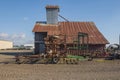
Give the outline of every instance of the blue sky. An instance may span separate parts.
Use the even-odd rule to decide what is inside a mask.
[[[110,43],[118,43],[118,37],[120,33],[120,0],[0,0],[0,39],[9,40],[13,41],[16,44],[32,43],[34,39],[34,35],[32,32],[32,30],[34,26],[36,21],[45,21],[46,19],[46,15],[45,6],[49,4],[50,5],[59,5],[60,7],[60,14],[66,18],[70,21],[93,21],[96,25],[98,28],[107,39]]]

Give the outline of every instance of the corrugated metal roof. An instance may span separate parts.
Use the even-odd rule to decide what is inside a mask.
[[[97,28],[95,24],[92,22],[59,22],[59,26],[55,25],[46,25],[48,24],[44,25],[36,24],[33,30],[33,32],[48,32],[48,35],[56,35],[54,34],[58,35],[60,34],[67,35],[76,35],[79,33],[77,32],[87,33],[89,36],[89,44],[105,44],[109,43],[102,34]],[[69,43],[73,42],[73,37],[68,37],[67,40],[68,44]]]
[[[33,30],[33,32],[48,32],[49,35],[59,35],[60,33],[60,31],[58,25],[54,25],[46,24],[38,24],[40,23],[36,24]]]

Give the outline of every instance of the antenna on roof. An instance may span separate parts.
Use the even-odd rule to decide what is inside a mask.
[[[69,20],[59,14],[58,16],[65,20],[65,21],[69,22]]]

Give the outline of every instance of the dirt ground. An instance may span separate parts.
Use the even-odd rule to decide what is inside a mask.
[[[120,80],[120,62],[119,60],[107,61],[100,59],[95,60],[91,61],[80,61],[79,64],[15,64],[11,63],[7,64],[1,62],[13,60],[14,56],[0,54],[0,80]]]

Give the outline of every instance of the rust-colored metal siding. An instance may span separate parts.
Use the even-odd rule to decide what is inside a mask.
[[[60,34],[69,36],[67,35],[71,36],[70,35],[72,36],[73,35],[78,35],[78,32],[87,33],[88,33],[89,37],[89,44],[107,44],[109,43],[102,34],[97,28],[95,24],[92,22],[59,22],[59,26],[55,25],[46,25],[48,24],[44,25],[36,24],[33,30],[33,32],[48,32],[48,35],[58,35]],[[67,37],[67,43],[72,43],[73,41],[73,37]]]

